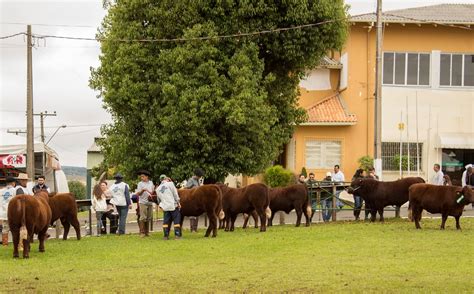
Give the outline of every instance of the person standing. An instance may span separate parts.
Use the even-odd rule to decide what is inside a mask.
[[[334,172],[332,176],[332,180],[340,187],[336,187],[336,193],[337,205],[340,209],[341,208],[343,207],[343,203],[341,202],[339,197],[341,192],[345,189],[344,188],[342,185],[343,185],[345,181],[345,177],[343,173],[340,169],[340,167],[339,165],[335,165],[334,168]]]
[[[129,190],[129,186],[123,181],[123,177],[119,172],[114,176],[115,182],[112,186],[111,184],[110,190],[112,194],[112,198],[110,202],[116,206],[118,212],[119,218],[119,222],[118,235],[125,234],[126,225],[126,221],[128,214],[128,210],[132,208]]]
[[[26,194],[27,195],[32,195],[32,193],[27,186],[27,185],[29,178],[27,174],[25,173],[20,173],[17,178],[16,178],[19,184],[19,185],[16,186],[16,195]]]
[[[109,219],[109,226],[110,234],[116,234],[118,226],[118,212],[114,204],[110,203],[112,196],[112,192],[108,189],[108,185],[106,181],[101,181],[100,183],[95,185],[93,192],[94,196],[105,197],[107,205],[106,212],[102,215],[101,220],[101,235],[107,234],[107,219]]]
[[[311,172],[308,179],[305,183],[306,186],[308,191],[308,195],[311,205],[312,213],[311,211],[310,222],[311,222],[318,205],[317,200],[317,193],[316,189],[319,187],[318,183],[315,179],[315,175]]]
[[[149,236],[149,226],[152,219],[153,207],[153,203],[149,199],[153,193],[154,188],[154,184],[150,179],[151,173],[145,170],[139,171],[141,181],[138,184],[136,193],[139,197],[138,201],[139,209],[139,213],[140,213],[138,222],[140,230],[140,236],[142,237]]]
[[[194,171],[194,175],[186,182],[185,188],[187,189],[191,189],[195,187],[197,187],[201,185],[201,180],[204,175],[204,171],[200,168],[196,168]],[[190,225],[190,231],[193,232],[197,232],[198,226],[198,217],[192,216],[189,217]]]
[[[325,178],[320,183],[322,187],[321,196],[322,212],[323,222],[327,222],[331,219],[332,215],[332,188],[329,187],[333,185],[333,179],[331,174],[332,173],[328,171]]]
[[[0,230],[2,237],[2,242],[3,246],[7,246],[8,244],[9,229],[8,218],[8,206],[10,201],[16,194],[16,182],[15,178],[11,177],[6,177],[6,187],[0,190],[0,222],[2,222],[1,230]]]
[[[180,208],[181,208],[179,195],[177,190],[173,182],[168,180],[166,175],[162,174],[160,177],[160,184],[156,190],[157,198],[157,202],[159,206],[164,212],[163,226],[164,240],[169,240],[170,227],[172,221],[174,224],[174,229],[175,239],[181,238],[181,226],[180,228],[181,219]]]
[[[107,210],[107,208],[106,197],[104,193],[96,193],[93,198],[92,196],[91,206],[94,211],[95,211],[97,222],[97,236],[99,237],[101,236],[102,228],[102,218],[105,214]]]
[[[361,197],[354,194],[353,193],[354,203],[354,209],[353,213],[355,218],[355,220],[359,220],[363,201]],[[360,169],[357,169],[353,177],[352,176],[352,181],[362,178],[364,178],[363,174],[364,170],[359,168]]]
[[[33,193],[36,193],[42,190],[46,190],[48,193],[52,193],[51,192],[49,188],[45,183],[45,178],[42,174],[41,176],[39,176],[37,180],[37,184],[33,187]]]
[[[300,174],[299,178],[298,179],[298,183],[301,184],[305,185],[306,183],[306,179],[304,174]]]
[[[461,180],[462,184],[462,187],[465,187],[467,184],[466,180],[468,179],[467,174],[470,167],[472,172],[472,169],[473,165],[471,164],[467,164],[465,167],[465,171],[463,172]]]
[[[433,169],[435,173],[430,182],[430,184],[437,185],[444,185],[444,176],[443,172],[442,172],[439,164],[434,164]]]

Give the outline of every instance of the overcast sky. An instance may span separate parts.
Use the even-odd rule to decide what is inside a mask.
[[[98,67],[99,44],[95,42],[48,39],[46,43],[39,39],[33,52],[33,81],[34,112],[49,111],[57,111],[57,117],[47,117],[45,121],[45,132],[48,137],[61,125],[67,125],[66,129],[61,129],[49,144],[59,154],[61,165],[86,166],[86,152],[99,132],[100,125],[110,122],[110,116],[102,107],[101,100],[96,98],[96,93],[87,86],[91,67]],[[0,36],[26,31],[26,24],[32,24],[33,33],[40,34],[93,37],[105,13],[102,7],[102,0],[92,1],[10,1],[0,0]],[[0,88],[0,145],[22,142],[25,140],[16,136],[6,134],[7,129],[25,129],[26,125],[25,113],[26,103],[26,44],[23,36],[0,40],[0,65],[1,69]],[[388,10],[444,3],[474,3],[474,0],[442,1],[429,1],[383,0],[383,11]],[[345,1],[352,6],[350,12],[352,15],[376,11],[376,0]],[[39,139],[39,118],[35,118],[35,138]]]

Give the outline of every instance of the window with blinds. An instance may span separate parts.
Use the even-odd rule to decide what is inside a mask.
[[[305,144],[305,164],[306,168],[315,169],[332,169],[335,164],[340,164],[341,160],[341,142],[339,141],[307,140]]]

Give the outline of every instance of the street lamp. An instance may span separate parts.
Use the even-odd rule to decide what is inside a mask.
[[[66,125],[62,125],[58,127],[53,134],[45,144],[46,145],[50,142],[59,130],[59,129],[68,127]]]

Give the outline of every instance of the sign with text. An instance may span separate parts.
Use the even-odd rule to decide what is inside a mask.
[[[21,168],[25,168],[26,166],[26,156],[22,154],[10,154],[8,155],[0,155],[1,164],[0,167]]]

